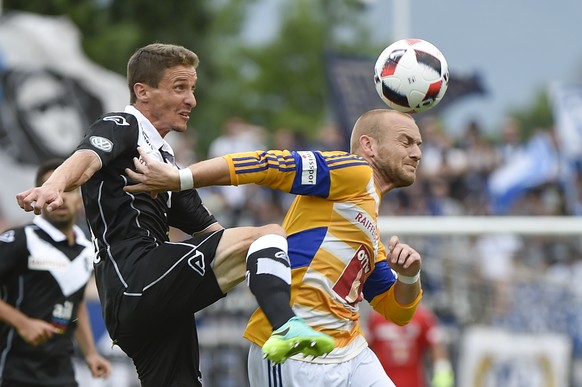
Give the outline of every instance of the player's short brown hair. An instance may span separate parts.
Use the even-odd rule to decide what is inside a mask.
[[[129,59],[127,67],[127,80],[130,93],[130,104],[136,103],[137,98],[133,89],[135,83],[143,83],[156,88],[163,77],[166,69],[181,65],[197,67],[199,63],[198,56],[193,52],[185,47],[171,44],[153,43],[138,49]]]

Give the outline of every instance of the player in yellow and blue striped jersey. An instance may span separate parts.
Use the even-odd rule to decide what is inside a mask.
[[[286,215],[283,226],[287,234],[292,275],[291,303],[295,314],[315,329],[334,338],[336,347],[328,356],[315,358],[296,354],[283,364],[274,364],[263,358],[266,344],[275,333],[260,308],[251,316],[244,336],[253,343],[249,355],[249,375],[252,386],[297,386],[314,385],[337,386],[393,386],[362,334],[358,304],[365,299],[386,318],[402,326],[410,321],[422,296],[420,277],[421,258],[419,253],[393,235],[386,248],[380,239],[377,221],[381,198],[394,188],[409,186],[415,181],[417,168],[422,156],[420,132],[412,116],[391,110],[371,110],[362,115],[353,127],[350,152],[270,150],[232,154],[198,163],[189,167],[196,187],[219,185],[259,184],[297,195]],[[129,177],[140,183],[127,188],[132,191],[146,190],[161,191],[181,189],[179,172],[170,170],[141,152],[143,161],[135,161],[138,173],[127,170]]]

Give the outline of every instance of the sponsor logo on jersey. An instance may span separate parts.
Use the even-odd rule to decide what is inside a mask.
[[[28,268],[31,270],[39,270],[43,271],[58,270],[62,270],[68,268],[70,265],[70,261],[63,256],[57,256],[37,257],[30,255],[28,258]]]
[[[204,254],[201,252],[195,249],[193,257],[188,258],[188,264],[191,268],[202,276],[205,274],[205,267]]]
[[[366,276],[371,272],[370,254],[368,250],[364,245],[360,245],[341,275],[333,287],[334,292],[348,303],[354,305],[363,299],[362,291]]]
[[[149,147],[153,150],[154,148],[149,137],[145,131],[141,130],[141,133],[144,139],[144,140]]]
[[[129,124],[123,116],[107,116],[103,118],[103,121],[109,121],[113,122],[117,125],[122,126],[129,126]]]
[[[316,158],[313,152],[309,151],[298,151],[297,153],[300,155],[302,162],[301,185],[315,185],[317,181],[317,165]]]
[[[66,301],[62,304],[55,304],[53,310],[51,324],[59,329],[60,334],[64,333],[66,329],[70,322],[73,315],[73,303],[70,301]]]
[[[14,242],[15,238],[15,234],[14,230],[9,230],[0,235],[0,242],[9,243],[10,243]]]
[[[101,257],[99,251],[100,251],[99,246],[98,240],[95,236],[93,231],[90,225],[89,226],[89,230],[93,247],[94,254],[93,257],[93,264],[95,265],[101,262]]]
[[[363,228],[370,232],[374,238],[377,234],[377,227],[375,221],[369,217],[366,213],[360,211],[356,214],[355,219],[356,222],[363,226]]]
[[[275,253],[275,258],[276,258],[289,264],[289,259],[288,254],[284,251],[280,251]]]
[[[96,148],[105,152],[111,152],[113,147],[113,143],[110,140],[103,137],[97,136],[91,136],[89,140],[92,145]]]

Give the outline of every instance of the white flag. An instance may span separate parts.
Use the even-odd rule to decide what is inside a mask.
[[[582,181],[582,84],[570,84],[556,83],[551,87],[550,94],[553,107],[555,127],[555,131],[560,150],[561,171],[560,175],[560,179],[564,192],[567,214],[579,216],[582,215],[582,199],[579,188]]]
[[[54,17],[25,13],[10,13],[0,17],[0,164],[0,213],[9,223],[20,222],[27,215],[17,206],[15,194],[34,185],[34,174],[39,163],[53,157],[66,157],[75,149],[91,123],[104,113],[110,111],[122,111],[129,99],[125,77],[103,68],[91,62],[82,51],[79,31],[73,23],[64,17]]]

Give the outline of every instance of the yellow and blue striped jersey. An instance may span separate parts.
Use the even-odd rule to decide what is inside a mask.
[[[289,254],[292,272],[292,286],[291,301],[294,312],[311,326],[334,337],[337,348],[325,358],[327,363],[355,356],[367,345],[362,334],[359,319],[358,303],[364,299],[369,300],[388,291],[397,278],[387,263],[384,246],[380,241],[377,223],[380,195],[374,184],[372,169],[363,158],[346,152],[300,151],[282,151],[272,150],[232,154],[225,157],[230,169],[231,184],[236,185],[253,183],[296,194],[295,198],[282,224],[288,234]],[[250,319],[244,336],[261,347],[271,333],[272,327],[261,310],[257,309]]]

